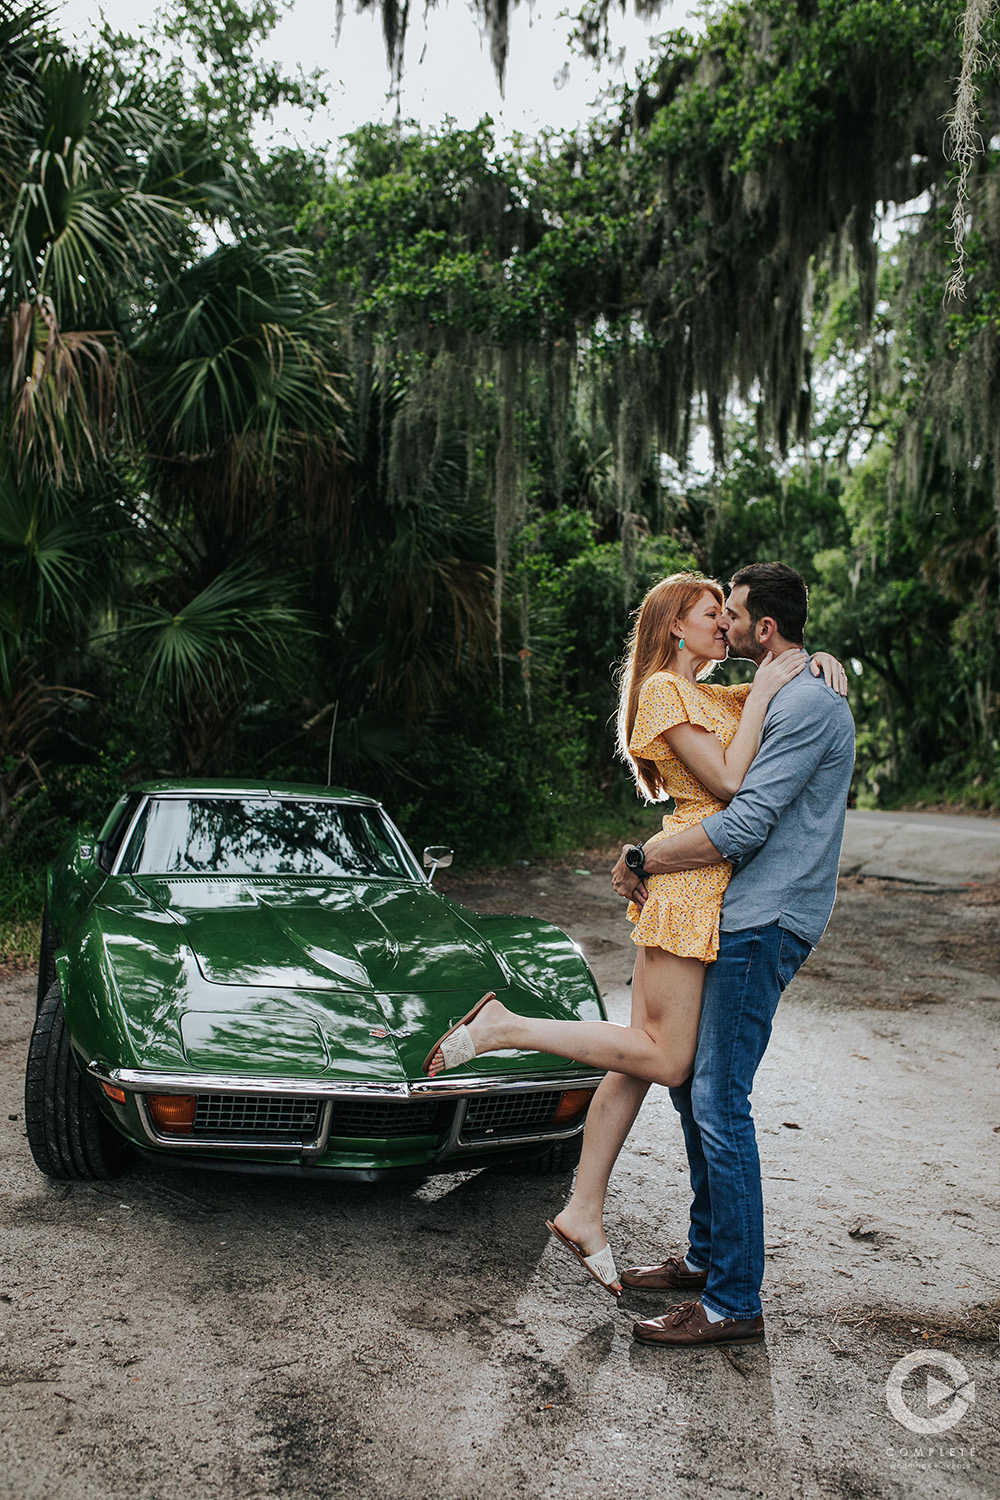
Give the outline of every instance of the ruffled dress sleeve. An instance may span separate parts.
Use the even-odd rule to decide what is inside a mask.
[[[630,754],[639,758],[656,761],[674,756],[663,735],[680,723],[689,722],[717,734],[722,739],[719,711],[710,694],[685,679],[668,672],[659,672],[651,675],[641,687],[635,723],[629,741]]]

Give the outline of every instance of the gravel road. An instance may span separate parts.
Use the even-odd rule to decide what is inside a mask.
[[[995,1497],[1000,1489],[998,1366],[1000,1239],[998,1041],[1000,885],[975,884],[959,829],[949,884],[939,884],[845,877],[830,932],[785,995],[755,1095],[767,1212],[766,1345],[673,1353],[632,1344],[629,1324],[669,1301],[631,1293],[616,1307],[547,1235],[542,1222],[567,1196],[567,1180],[486,1171],[391,1187],[318,1186],[146,1167],[112,1184],[50,1184],[34,1170],[23,1133],[22,1070],[33,1005],[33,975],[0,981],[0,1494],[7,1500],[462,1500],[483,1496],[562,1500],[725,1500],[729,1497]],[[629,948],[620,906],[606,883],[607,850],[566,862],[447,880],[451,892],[478,910],[526,910],[561,922],[588,952],[615,1020],[627,1018]],[[682,1244],[688,1195],[680,1132],[665,1093],[653,1091],[614,1179],[608,1230],[620,1265],[673,1252]],[[889,1413],[885,1382],[899,1359],[957,1359],[975,1386],[956,1398],[957,1367],[913,1362],[901,1395],[918,1419],[958,1419],[942,1433],[916,1433]]]

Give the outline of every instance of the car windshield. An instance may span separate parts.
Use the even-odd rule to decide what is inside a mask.
[[[119,871],[124,874],[197,874],[343,876],[390,876],[420,879],[414,860],[377,808],[322,801],[275,798],[151,798],[135,826]]]

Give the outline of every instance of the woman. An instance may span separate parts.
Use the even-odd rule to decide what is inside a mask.
[[[610,1173],[650,1083],[676,1087],[690,1075],[695,1053],[705,964],[716,959],[721,904],[732,866],[724,861],[694,871],[646,876],[647,900],[627,908],[638,953],[633,979],[631,1025],[551,1020],[518,1016],[489,995],[439,1041],[424,1065],[431,1076],[486,1052],[510,1048],[541,1051],[609,1070],[588,1111],[583,1150],[573,1195],[549,1228],[614,1296],[622,1292],[603,1226],[603,1208]],[[618,727],[620,751],[633,770],[639,790],[651,800],[675,799],[675,809],[654,839],[669,837],[725,806],[738,791],[758,748],[765,712],[774,694],[808,665],[805,651],[788,651],[761,664],[751,685],[721,686],[700,680],[726,655],[726,636],[719,623],[725,605],[722,590],[715,581],[685,572],[668,578],[651,589],[638,610],[622,674]],[[823,668],[829,676],[837,665],[828,657]]]

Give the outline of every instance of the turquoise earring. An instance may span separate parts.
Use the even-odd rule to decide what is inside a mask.
[[[683,637],[678,640],[678,650],[683,650],[685,647],[685,640]]]

